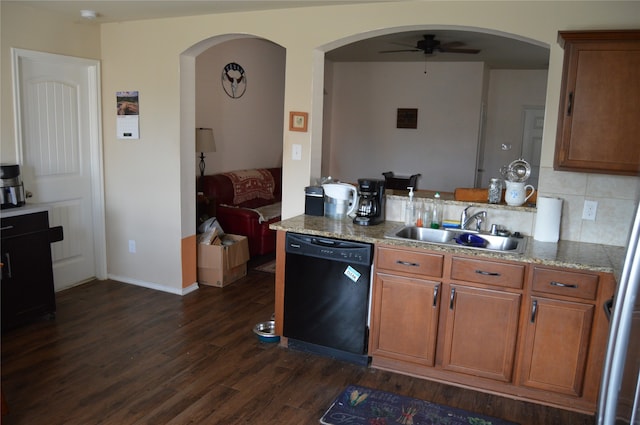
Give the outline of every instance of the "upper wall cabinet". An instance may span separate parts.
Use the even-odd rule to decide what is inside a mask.
[[[558,41],[565,51],[554,165],[556,170],[632,175],[638,175],[640,168],[640,64],[640,30],[623,30],[619,31],[560,31]]]

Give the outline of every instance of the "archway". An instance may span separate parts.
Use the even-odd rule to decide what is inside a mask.
[[[183,52],[180,56],[181,93],[180,97],[181,213],[182,220],[183,252],[191,249],[190,255],[183,255],[183,277],[185,285],[196,280],[196,270],[194,233],[198,224],[196,220],[196,176],[195,127],[213,127],[215,137],[216,151],[207,156],[205,174],[214,174],[238,169],[281,166],[283,130],[282,118],[284,111],[284,74],[285,52],[282,46],[260,37],[243,34],[227,34],[200,41]],[[229,64],[238,61],[246,70],[247,92],[241,97],[230,96],[224,89],[222,70]]]
[[[521,144],[524,110],[524,106],[544,106],[545,102],[549,48],[547,44],[514,34],[483,28],[442,25],[424,25],[381,29],[344,38],[320,47],[328,64],[329,60],[349,62],[349,54],[353,54],[352,63],[360,64],[367,61],[392,62],[397,63],[399,68],[406,69],[407,63],[415,61],[416,82],[420,76],[426,75],[427,66],[438,66],[437,62],[450,62],[477,61],[473,55],[449,54],[426,55],[421,52],[378,55],[371,59],[372,55],[388,49],[399,49],[403,52],[419,51],[410,48],[416,44],[403,43],[392,43],[394,37],[400,39],[404,36],[408,41],[412,37],[422,38],[424,34],[433,33],[447,35],[456,34],[465,36],[460,38],[466,41],[472,36],[488,45],[492,45],[505,51],[487,54],[483,51],[482,55],[487,64],[485,68],[491,71],[478,70],[494,76],[493,71],[511,66],[523,75],[523,70],[535,69],[537,73],[530,73],[526,78],[531,78],[541,95],[519,94],[526,99],[507,99],[516,103],[518,108],[509,118],[511,128],[492,129],[498,119],[490,114],[489,128],[493,144],[483,145],[486,130],[487,82],[479,81],[472,89],[483,92],[477,96],[478,107],[468,115],[465,122],[470,128],[466,134],[446,134],[446,126],[453,127],[457,124],[452,117],[447,123],[448,116],[434,123],[427,121],[441,112],[436,107],[425,102],[420,103],[422,124],[427,123],[432,131],[418,128],[413,134],[399,132],[378,124],[390,116],[390,111],[371,111],[369,105],[376,103],[369,99],[366,107],[361,107],[373,116],[370,120],[375,130],[366,136],[369,150],[360,145],[353,145],[350,150],[344,140],[352,141],[359,136],[348,129],[349,123],[359,121],[360,128],[368,128],[367,120],[356,115],[348,116],[353,111],[358,111],[358,102],[344,102],[344,95],[334,102],[340,105],[351,103],[351,109],[333,111],[328,108],[327,103],[314,104],[314,108],[323,108],[323,114],[326,120],[336,119],[334,123],[339,122],[343,133],[336,132],[336,126],[324,122],[323,129],[331,128],[331,135],[337,135],[341,141],[337,147],[330,144],[329,131],[323,132],[321,154],[311,159],[322,163],[315,168],[322,168],[323,174],[341,178],[347,166],[353,169],[353,160],[357,152],[368,152],[370,157],[360,168],[365,171],[367,166],[378,171],[388,171],[380,163],[406,164],[416,168],[420,166],[419,159],[441,149],[446,150],[446,145],[453,146],[452,141],[456,136],[465,138],[467,144],[456,153],[453,148],[441,162],[432,165],[432,169],[442,168],[458,155],[461,149],[472,160],[465,162],[464,168],[469,172],[463,180],[468,187],[484,184],[483,178],[477,170],[482,170],[485,163],[484,157],[488,155],[488,170],[484,177],[487,182],[490,177],[496,177],[499,169],[500,164],[508,163],[522,155]],[[378,135],[382,138],[405,137],[405,153],[415,148],[414,154],[394,159],[393,152],[379,145],[375,146]],[[422,151],[416,133],[423,139],[441,139],[442,143],[429,153]],[[331,84],[325,77],[322,82],[325,90],[324,99],[332,99]],[[454,106],[464,108],[467,103],[459,92],[460,103]],[[457,47],[476,47],[472,41]],[[402,81],[407,76],[397,75],[401,91]],[[494,140],[503,133],[508,141]],[[420,101],[407,95],[408,103]],[[381,152],[376,164],[374,150]],[[347,179],[353,180],[357,175],[346,174]],[[372,90],[363,90],[363,97],[369,95]],[[386,96],[389,101],[398,101],[392,96]],[[396,105],[396,107],[416,107],[411,105]],[[536,61],[527,60],[528,57],[536,56]],[[441,98],[446,98],[446,92],[440,92]],[[422,171],[412,168],[400,171]],[[434,130],[442,123],[440,132]],[[441,169],[438,173],[442,175],[447,169]],[[343,70],[334,74],[344,75]],[[323,102],[316,98],[313,102]],[[396,148],[404,145],[396,143]],[[349,162],[343,158],[350,158]],[[334,81],[339,79],[333,76]],[[350,121],[346,123],[339,120]],[[443,189],[438,187],[430,189]]]

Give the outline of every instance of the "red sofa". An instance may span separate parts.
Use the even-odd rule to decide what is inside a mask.
[[[264,168],[260,169],[241,170],[200,177],[198,185],[207,203],[207,214],[212,217],[216,217],[225,233],[248,236],[250,256],[262,255],[276,251],[276,232],[268,228],[270,224],[281,220],[282,174],[282,168]]]

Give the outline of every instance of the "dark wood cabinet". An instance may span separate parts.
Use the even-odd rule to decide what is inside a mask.
[[[637,175],[640,171],[640,145],[637,141],[637,136],[640,132],[640,84],[640,30],[623,30],[619,31],[559,31],[559,42],[565,51],[554,163],[555,170],[628,175]]]
[[[5,330],[34,318],[55,313],[56,309],[50,243],[62,239],[62,228],[49,229],[48,215],[47,211],[10,217],[2,217],[1,222],[2,233],[1,240],[1,252],[2,270],[1,289],[2,329]]]

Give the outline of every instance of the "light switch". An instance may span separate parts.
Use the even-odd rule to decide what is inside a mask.
[[[301,160],[302,158],[302,145],[300,144],[293,144],[292,147],[292,160]]]

